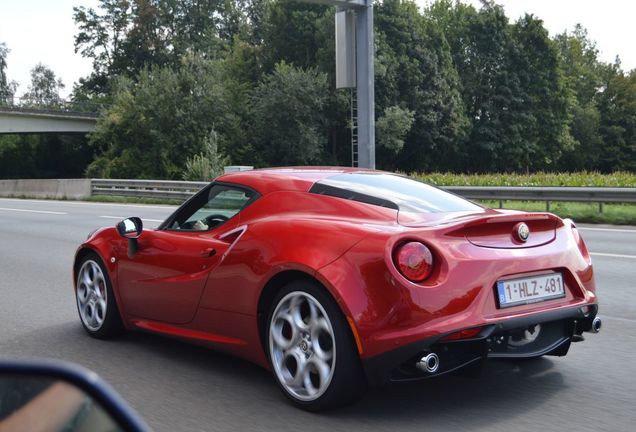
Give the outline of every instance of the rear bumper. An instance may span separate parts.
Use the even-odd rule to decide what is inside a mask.
[[[368,382],[372,385],[380,385],[388,381],[410,381],[438,376],[474,364],[483,362],[488,358],[528,358],[549,355],[562,356],[566,354],[573,339],[582,340],[581,332],[592,331],[592,323],[598,312],[598,305],[592,304],[538,313],[517,318],[512,318],[485,325],[477,336],[469,339],[455,340],[443,340],[449,335],[462,329],[428,338],[403,346],[376,356],[363,359],[363,365]],[[534,341],[520,345],[512,343],[513,335],[540,324],[540,332]],[[435,353],[440,360],[436,372],[426,372],[415,366],[421,358],[430,353]]]

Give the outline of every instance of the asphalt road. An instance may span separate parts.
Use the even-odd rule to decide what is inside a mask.
[[[486,430],[491,431],[634,431],[636,425],[636,228],[603,226],[583,227],[582,233],[593,255],[604,326],[602,334],[586,336],[586,343],[573,344],[568,356],[517,362],[491,361],[481,378],[445,377],[407,385],[392,385],[372,391],[357,405],[323,414],[309,414],[293,408],[288,404],[267,372],[249,363],[205,349],[162,337],[138,333],[129,333],[115,340],[100,341],[87,337],[77,315],[71,280],[71,263],[76,246],[97,226],[113,225],[120,218],[139,215],[147,226],[155,226],[172,211],[172,207],[0,199],[0,356],[36,356],[70,360],[94,370],[116,388],[156,431],[356,431]]]

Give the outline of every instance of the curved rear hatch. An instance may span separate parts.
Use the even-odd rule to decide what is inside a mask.
[[[502,214],[478,218],[465,224],[457,230],[452,231],[451,235],[463,235],[471,243],[480,247],[504,249],[527,248],[540,246],[552,242],[556,237],[556,231],[561,221],[551,214],[543,213],[520,213],[518,214]]]
[[[408,228],[424,228],[439,227],[447,235],[464,237],[471,243],[479,247],[507,249],[536,247],[549,243],[556,238],[556,228],[562,223],[558,217],[548,213],[529,213],[507,210],[495,210],[480,206],[461,197],[412,179],[387,173],[375,172],[340,173],[317,181],[310,189],[310,193],[331,196],[395,210],[397,210],[397,223]]]

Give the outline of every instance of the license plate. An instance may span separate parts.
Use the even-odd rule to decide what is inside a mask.
[[[565,296],[565,290],[561,273],[552,273],[530,277],[501,280],[497,282],[497,289],[500,308],[504,308],[514,306],[544,301],[550,299],[561,298]]]

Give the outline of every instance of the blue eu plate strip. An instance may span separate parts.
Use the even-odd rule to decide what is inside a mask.
[[[498,281],[497,284],[497,288],[499,297],[499,301],[500,305],[502,305],[506,303],[506,300],[504,290],[504,282],[502,281]]]

